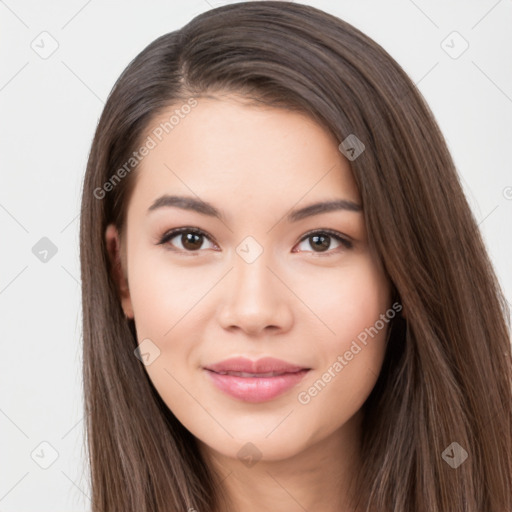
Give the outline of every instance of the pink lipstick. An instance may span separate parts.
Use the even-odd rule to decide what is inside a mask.
[[[225,360],[215,364],[209,365],[204,368],[215,386],[219,389],[232,397],[246,402],[257,403],[268,401],[284,393],[299,383],[311,368],[295,365],[278,359],[267,357],[255,361],[242,357]]]

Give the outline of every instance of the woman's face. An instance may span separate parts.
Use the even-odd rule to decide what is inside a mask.
[[[384,356],[390,305],[390,286],[369,247],[362,210],[350,205],[361,205],[358,189],[336,139],[308,117],[285,110],[249,106],[229,95],[218,99],[202,99],[166,133],[156,138],[154,130],[170,119],[175,107],[153,121],[147,134],[156,142],[139,164],[136,184],[128,206],[126,234],[121,243],[127,287],[121,294],[125,315],[135,319],[138,341],[148,375],[169,409],[194,436],[217,453],[239,459],[246,450],[271,461],[291,457],[341,430],[360,409],[376,382]],[[208,367],[236,356],[255,361],[272,356],[298,368],[254,367],[242,375],[213,373]],[[310,205],[339,200],[344,207],[328,210]],[[108,246],[115,247],[116,230],[110,225],[106,234]],[[168,199],[175,196],[186,198],[179,204]],[[177,228],[186,228],[183,233],[168,234]],[[192,208],[201,202],[211,205]]]

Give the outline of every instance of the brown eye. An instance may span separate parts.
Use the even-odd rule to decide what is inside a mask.
[[[333,252],[341,247],[348,249],[351,249],[353,246],[352,242],[344,238],[339,234],[335,232],[331,232],[330,230],[323,230],[307,234],[303,237],[300,243],[301,244],[307,243],[307,245],[314,250],[311,252],[320,253],[328,253]],[[332,243],[333,238],[338,245],[333,248]],[[308,250],[304,248],[300,250]]]
[[[210,238],[203,232],[195,228],[179,228],[170,231],[165,234],[160,241],[159,244],[164,244],[169,245],[171,249],[184,252],[199,252],[203,245],[205,240],[211,242]]]
[[[200,248],[203,242],[203,236],[195,233],[186,233],[181,235],[181,242],[183,247],[188,250],[195,250]]]
[[[328,250],[330,245],[330,237],[325,235],[314,235],[310,237],[309,236],[311,248],[312,247],[314,247],[318,249],[323,252],[324,251]]]

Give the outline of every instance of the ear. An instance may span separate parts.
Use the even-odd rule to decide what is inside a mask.
[[[106,229],[105,234],[105,240],[110,262],[110,270],[113,279],[117,286],[122,308],[126,317],[132,319],[134,318],[133,309],[126,275],[124,271],[122,262],[120,237],[117,229],[114,224],[109,224]]]

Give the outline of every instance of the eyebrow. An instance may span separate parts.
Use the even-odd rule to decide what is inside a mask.
[[[223,214],[211,204],[198,198],[184,196],[164,195],[155,200],[148,209],[148,213],[160,208],[169,207],[174,207],[195,212],[223,220],[224,218]],[[296,222],[305,218],[323,213],[340,210],[355,212],[362,212],[362,206],[352,201],[345,199],[337,199],[335,200],[325,201],[316,203],[291,211],[286,217],[287,222]]]

